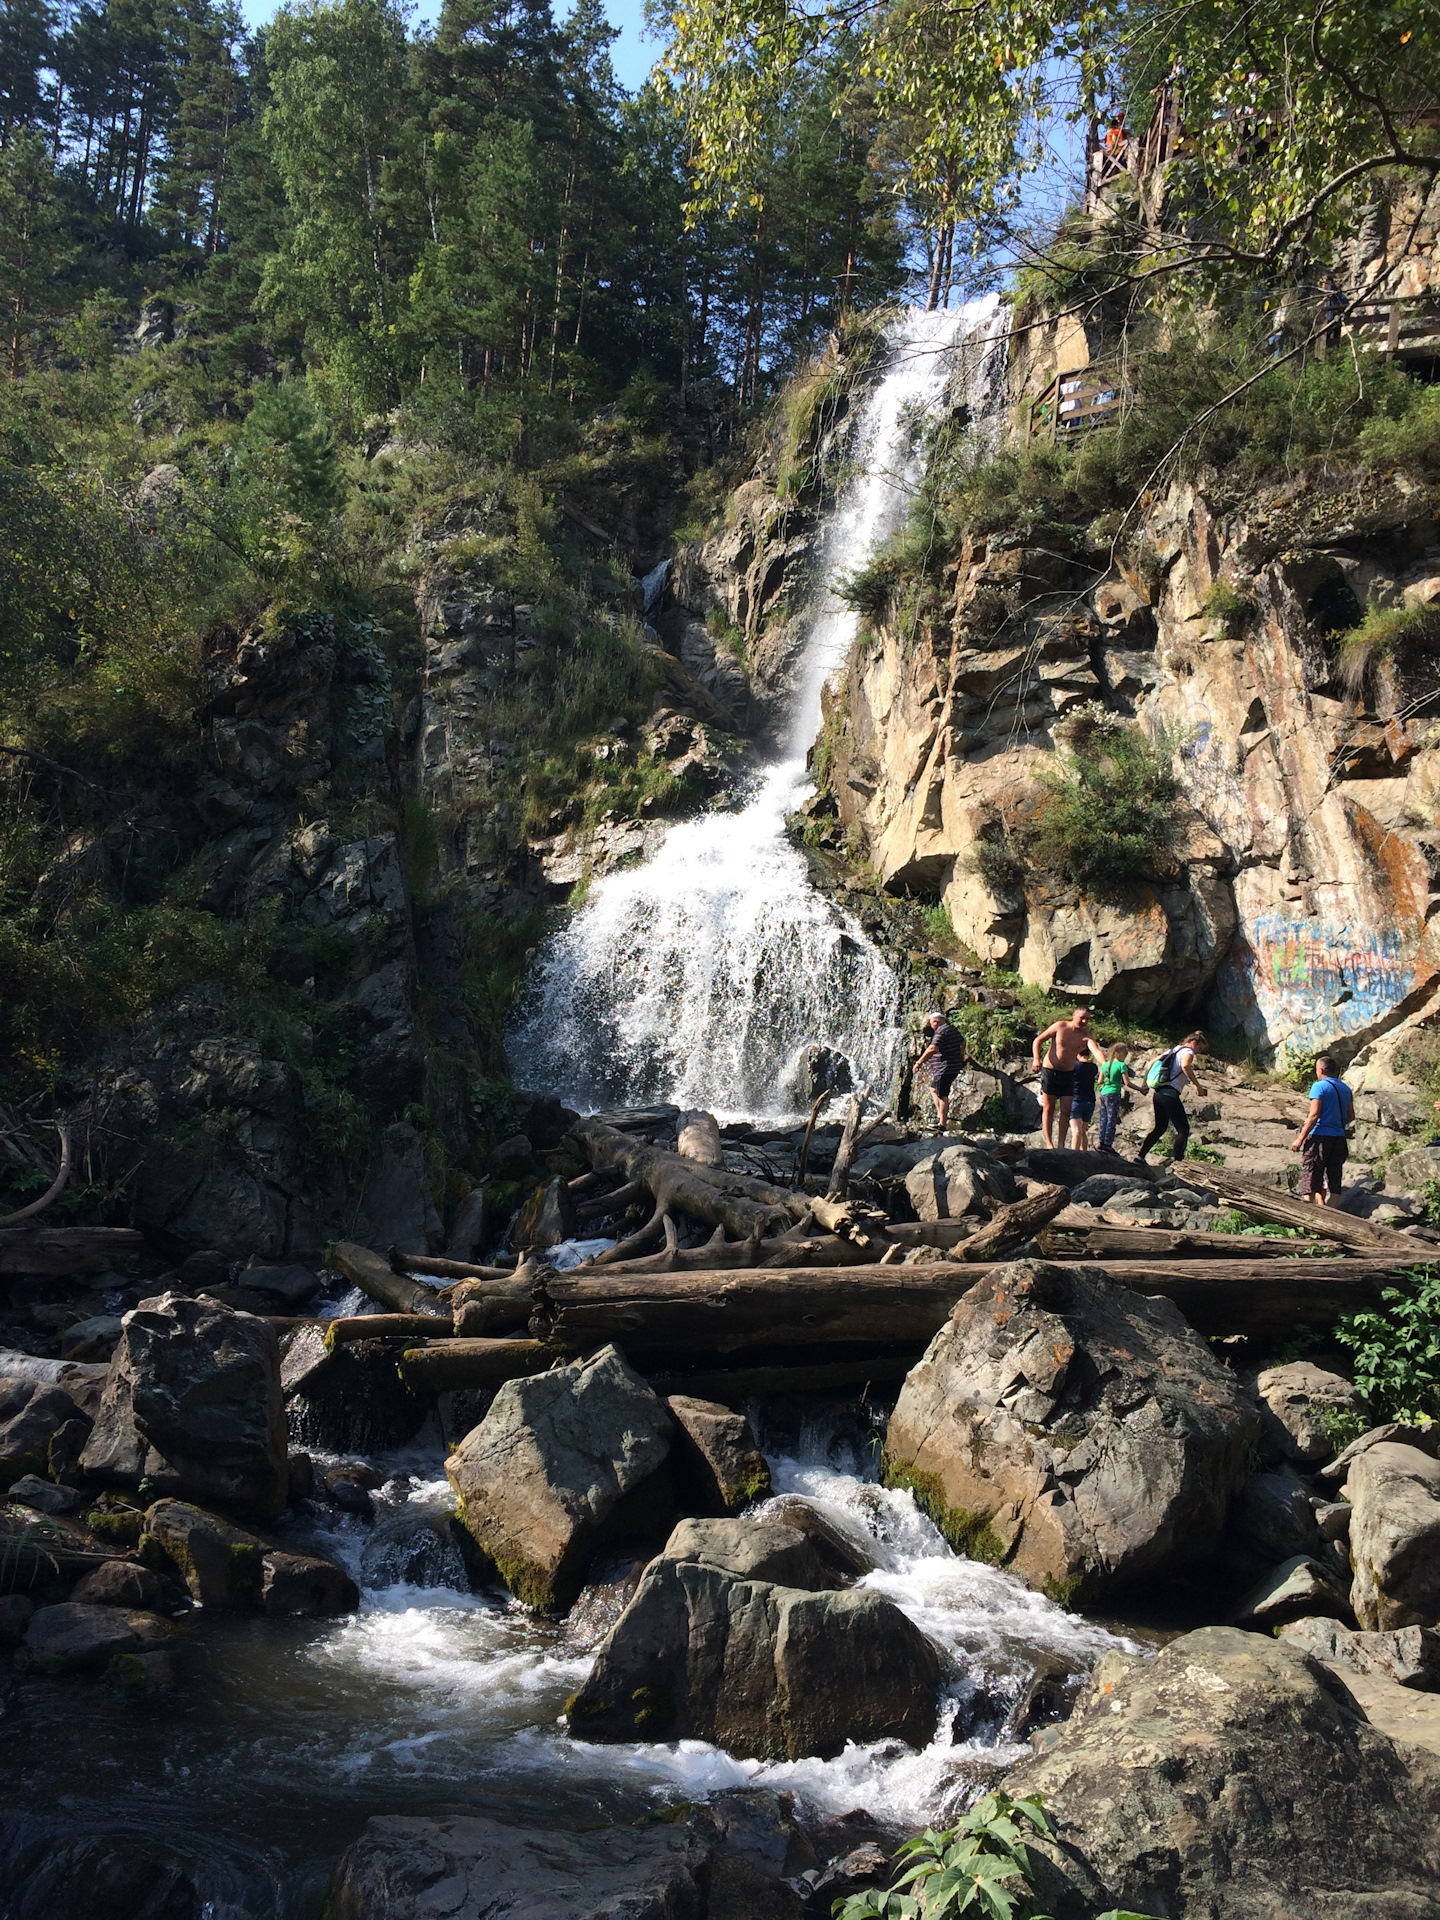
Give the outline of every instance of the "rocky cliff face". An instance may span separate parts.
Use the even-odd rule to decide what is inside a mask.
[[[844,827],[859,836],[888,888],[946,903],[958,936],[983,956],[1046,988],[1069,989],[1139,1015],[1203,1013],[1213,1029],[1238,1031],[1263,1052],[1338,1046],[1384,1073],[1383,1037],[1440,1009],[1440,657],[1432,641],[1379,664],[1352,690],[1338,672],[1336,629],[1354,623],[1363,605],[1440,607],[1440,546],[1433,493],[1396,476],[1339,472],[1309,483],[1259,490],[1239,507],[1219,507],[1205,484],[1178,484],[1148,506],[1130,560],[1099,569],[1083,547],[1001,533],[967,539],[946,576],[946,602],[932,615],[880,623],[832,690],[827,723],[830,786]],[[1171,729],[1184,800],[1172,867],[1097,897],[1042,873],[997,890],[972,865],[977,844],[1021,807],[1054,750],[1056,722],[1090,701],[1137,718],[1152,737]]]

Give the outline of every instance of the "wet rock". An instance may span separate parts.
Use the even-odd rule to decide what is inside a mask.
[[[673,1481],[667,1471],[673,1425],[663,1404],[612,1344],[585,1361],[503,1385],[483,1420],[446,1461],[446,1472],[461,1501],[457,1517],[480,1553],[517,1597],[538,1608],[564,1608],[579,1592],[585,1560],[602,1541],[663,1524],[673,1501]]]
[[[193,1300],[171,1293],[145,1301],[124,1316],[124,1332],[109,1369],[100,1414],[81,1461],[84,1471],[106,1484],[137,1490],[142,1479],[163,1494],[192,1497],[270,1518],[282,1511],[287,1495],[287,1445],[276,1335],[265,1320],[228,1310],[205,1295]]]
[[[301,1614],[320,1617],[352,1611],[358,1606],[358,1591],[344,1571],[323,1557],[294,1553],[190,1504],[168,1499],[156,1503],[147,1512],[139,1550],[142,1561],[159,1573],[178,1576],[194,1600],[218,1611],[260,1611],[273,1615]]]
[[[103,1668],[114,1656],[139,1653],[164,1640],[170,1634],[167,1624],[155,1614],[70,1601],[37,1609],[27,1627],[23,1644],[24,1662],[33,1670],[50,1673],[73,1672]]]
[[[282,1376],[292,1440],[325,1452],[371,1452],[402,1445],[418,1433],[431,1404],[404,1384],[397,1369],[395,1343],[377,1340],[343,1344],[327,1355],[322,1330],[306,1326],[284,1336]]]
[[[1282,1456],[1310,1467],[1332,1458],[1336,1450],[1328,1434],[1325,1416],[1362,1411],[1360,1399],[1351,1383],[1308,1362],[1295,1362],[1261,1372],[1256,1388],[1264,1407],[1265,1438]]]
[[[884,1469],[889,1484],[909,1487],[955,1546],[1009,1568],[1066,1603],[1099,1593],[1151,1569],[1201,1558],[1217,1541],[1258,1429],[1258,1413],[1237,1382],[1167,1300],[1144,1298],[1104,1278],[1037,1262],[1018,1262],[992,1272],[968,1291],[903,1386],[888,1428]]]
[[[632,1601],[597,1653],[594,1668],[568,1709],[572,1735],[588,1741],[704,1739],[742,1757],[779,1758],[837,1754],[849,1742],[895,1737],[923,1747],[935,1730],[940,1664],[934,1647],[897,1607],[872,1590],[860,1588],[807,1592],[763,1577],[805,1564],[807,1543],[790,1531],[754,1522],[684,1522],[645,1573]]]
[[[341,1857],[326,1891],[326,1920],[482,1920],[648,1920],[701,1920],[713,1839],[704,1814],[642,1827],[618,1827],[568,1834],[551,1825],[538,1832],[475,1816],[370,1818],[362,1836]]]
[[[1246,1476],[1237,1493],[1232,1514],[1233,1528],[1249,1547],[1274,1561],[1318,1552],[1323,1540],[1307,1490],[1294,1473],[1254,1473]]]
[[[565,1178],[556,1177],[545,1186],[537,1188],[523,1207],[511,1235],[511,1244],[518,1249],[546,1249],[574,1237],[578,1229],[575,1205]]]
[[[1440,1464],[1415,1448],[1388,1441],[1372,1446],[1351,1463],[1344,1488],[1351,1505],[1350,1552],[1355,1575],[1350,1600],[1362,1628],[1389,1629],[1414,1625],[1433,1626],[1440,1620]]]
[[[310,1453],[299,1450],[291,1450],[287,1456],[287,1506],[293,1507],[298,1503],[310,1497],[315,1485],[314,1463]]]
[[[9,1920],[156,1920],[249,1920],[274,1909],[275,1883],[266,1866],[228,1860],[210,1837],[192,1839],[171,1830],[164,1841],[143,1826],[139,1832],[122,1827],[97,1833],[70,1813],[31,1812],[0,1813],[0,1908]],[[121,1657],[148,1665],[164,1654]]]
[[[1279,1628],[1279,1638],[1318,1659],[1377,1676],[1418,1691],[1440,1692],[1440,1630],[1415,1626],[1384,1632],[1358,1632],[1327,1617],[1307,1616]]]
[[[733,1514],[770,1493],[770,1472],[747,1419],[722,1405],[682,1395],[671,1395],[665,1402],[675,1422],[673,1455],[683,1497],[696,1513],[707,1515]]]
[[[167,1603],[174,1596],[170,1584],[149,1568],[129,1561],[111,1560],[103,1563],[85,1576],[72,1591],[71,1600],[89,1605],[154,1610]]]
[[[122,1315],[101,1314],[75,1323],[62,1334],[60,1344],[62,1359],[92,1362],[108,1362],[118,1344],[123,1328]]]
[[[319,1275],[308,1267],[298,1264],[279,1265],[251,1265],[241,1272],[239,1283],[245,1290],[266,1296],[276,1304],[268,1309],[273,1312],[277,1305],[282,1312],[299,1310],[315,1293],[319,1285]]]
[[[801,1895],[784,1883],[816,1868],[815,1851],[795,1821],[791,1798],[765,1789],[743,1789],[718,1795],[707,1803],[706,1813],[714,1831],[715,1846],[710,1868],[706,1920],[803,1920],[806,1909]]]
[[[1236,1625],[1267,1631],[1308,1615],[1328,1613],[1342,1618],[1350,1609],[1339,1571],[1301,1553],[1280,1564],[1242,1598],[1232,1618]]]
[[[564,1106],[558,1097],[541,1092],[516,1089],[512,1098],[512,1106],[521,1134],[526,1141],[528,1150],[548,1151],[558,1148],[580,1117],[578,1113]]]
[[[76,1490],[61,1486],[33,1475],[25,1475],[11,1486],[8,1494],[11,1501],[47,1514],[65,1514],[75,1512],[82,1503],[82,1495]]]
[[[1040,1794],[1063,1840],[1042,1850],[1050,1863],[1039,1883],[1039,1903],[1058,1920],[1074,1920],[1112,1906],[1184,1920],[1348,1920],[1362,1913],[1382,1920],[1435,1920],[1440,1844],[1434,1769],[1412,1772],[1392,1742],[1369,1725],[1337,1678],[1291,1646],[1260,1635],[1214,1626],[1181,1636],[1151,1660],[1111,1656],[1103,1658],[1069,1722],[1047,1733],[1044,1751],[1012,1772],[1006,1786],[1016,1796]]]
[[[257,1607],[263,1573],[263,1545],[256,1536],[214,1514],[179,1500],[165,1498],[146,1511],[139,1549],[144,1562],[163,1574],[178,1576],[195,1601],[219,1611],[246,1611]]]
[[[340,1567],[321,1557],[271,1550],[264,1554],[259,1603],[261,1613],[275,1617],[330,1617],[354,1611],[359,1607],[359,1594],[356,1585]]]
[[[26,1475],[46,1475],[51,1437],[64,1425],[76,1418],[79,1410],[67,1392],[60,1387],[29,1378],[0,1374],[0,1487],[9,1487]]]
[[[34,1603],[29,1596],[21,1594],[0,1594],[0,1649],[18,1645],[23,1639],[31,1617],[35,1611]]]
[[[949,1147],[917,1161],[905,1177],[906,1191],[920,1221],[932,1221],[957,1218],[969,1212],[980,1212],[982,1197],[1002,1202],[1013,1198],[1017,1189],[1008,1168],[975,1151],[960,1147]]]
[[[533,1148],[530,1139],[523,1133],[503,1138],[492,1150],[490,1158],[490,1177],[496,1181],[516,1181],[524,1178],[534,1169]]]
[[[752,1519],[684,1520],[672,1531],[664,1554],[678,1562],[702,1562],[738,1580],[754,1580],[815,1592],[844,1589],[868,1568],[862,1558],[850,1559],[829,1529],[814,1534],[790,1519],[766,1515]]]
[[[361,1553],[361,1577],[367,1589],[403,1584],[424,1588],[450,1588],[464,1591],[469,1585],[462,1556],[452,1534],[451,1516],[443,1513],[412,1514],[404,1512],[378,1522]]]

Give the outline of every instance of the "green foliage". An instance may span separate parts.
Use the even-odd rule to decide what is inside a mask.
[[[1413,1270],[1405,1285],[1384,1289],[1379,1310],[1347,1316],[1336,1325],[1335,1338],[1354,1355],[1354,1385],[1380,1420],[1440,1419],[1440,1266],[1430,1265]]]
[[[945,951],[953,951],[958,943],[952,919],[947,905],[943,902],[926,908],[921,915],[921,923],[925,937],[929,943]]]
[[[1187,1145],[1186,1160],[1223,1167],[1226,1163],[1225,1155],[1212,1145],[1192,1139]]]
[[[1419,1197],[1421,1205],[1421,1217],[1431,1228],[1440,1228],[1440,1179],[1430,1178],[1423,1182],[1419,1190]]]
[[[1271,1222],[1257,1220],[1240,1210],[1232,1209],[1222,1213],[1217,1217],[1215,1231],[1230,1234],[1243,1234],[1255,1236],[1286,1239],[1304,1239],[1300,1229]]]
[[[1370,1429],[1372,1423],[1364,1413],[1350,1408],[1329,1407],[1322,1410],[1322,1422],[1327,1438],[1337,1454]]]
[[[1060,765],[1041,774],[1043,794],[1026,833],[1026,853],[1041,868],[1093,891],[1166,870],[1170,862],[1179,787],[1165,744],[1153,745],[1136,726],[1101,710],[1084,709],[1066,727]]]
[[[1230,638],[1238,638],[1255,611],[1253,601],[1224,580],[1217,579],[1212,585],[1203,604],[1203,613],[1218,624]]]
[[[775,481],[776,496],[783,501],[801,496],[813,482],[819,443],[834,417],[836,404],[846,390],[842,368],[837,364],[817,369],[788,383],[781,396],[781,441]]]
[[[1372,603],[1367,607],[1361,623],[1341,636],[1338,663],[1341,678],[1352,692],[1359,692],[1378,664],[1389,657],[1403,658],[1412,652],[1440,649],[1440,612],[1428,607],[1383,608]]]

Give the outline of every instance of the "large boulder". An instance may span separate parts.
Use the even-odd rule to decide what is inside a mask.
[[[980,1212],[983,1197],[1000,1203],[1015,1199],[1017,1188],[1010,1171],[987,1155],[968,1148],[952,1146],[918,1160],[904,1178],[907,1194],[920,1221],[933,1221],[957,1218],[969,1212]]]
[[[1386,1632],[1356,1631],[1324,1616],[1307,1616],[1279,1628],[1279,1637],[1314,1657],[1418,1691],[1440,1692],[1440,1631],[1414,1626]]]
[[[170,1635],[167,1623],[152,1613],[141,1611],[126,1612],[114,1607],[76,1602],[66,1602],[36,1609],[28,1624],[23,1645],[24,1663],[37,1671],[54,1673],[84,1671],[104,1667],[117,1656],[138,1653],[158,1645]]]
[[[1328,1430],[1327,1417],[1361,1413],[1361,1401],[1350,1381],[1302,1360],[1266,1370],[1259,1375],[1256,1387],[1264,1409],[1265,1437],[1278,1454],[1309,1467],[1331,1459],[1336,1450]]]
[[[273,1615],[329,1616],[354,1611],[359,1605],[358,1590],[341,1568],[318,1556],[293,1554],[220,1517],[185,1502],[169,1499],[155,1503],[146,1514],[139,1550],[142,1561],[156,1572],[181,1579],[194,1601],[217,1611],[259,1611]]]
[[[903,1386],[888,1428],[884,1467],[888,1484],[909,1487],[956,1548],[1002,1564],[1065,1604],[1092,1597],[1160,1566],[1198,1559],[1215,1546],[1259,1428],[1258,1412],[1234,1376],[1219,1363],[1170,1301],[1137,1295],[1103,1277],[1037,1262],[1018,1262],[993,1271],[968,1290]]]
[[[110,1485],[134,1491],[144,1479],[157,1494],[191,1498],[270,1519],[284,1509],[288,1486],[287,1441],[276,1334],[267,1321],[247,1313],[234,1312],[203,1295],[195,1300],[171,1292],[145,1301],[124,1316],[124,1333],[109,1366],[99,1416],[81,1459],[83,1471]]]
[[[617,1827],[570,1835],[550,1825],[536,1832],[474,1815],[371,1817],[361,1837],[341,1856],[326,1891],[326,1920],[469,1920],[703,1920],[711,1845],[704,1815],[640,1827]]]
[[[898,1737],[920,1748],[934,1735],[941,1673],[937,1651],[895,1604],[869,1588],[840,1589],[836,1574],[817,1557],[810,1537],[781,1523],[691,1522],[677,1528],[663,1554],[648,1566],[633,1599],[598,1650],[592,1672],[568,1708],[571,1733],[587,1741],[704,1739],[740,1757],[783,1758],[837,1755],[847,1743]],[[802,1579],[824,1581],[820,1592],[787,1583]]]
[[[667,1397],[666,1404],[675,1423],[674,1443],[676,1467],[687,1502],[695,1512],[716,1516],[736,1513],[770,1492],[770,1471],[747,1418],[717,1403],[679,1394]]]
[[[1350,1600],[1361,1628],[1385,1630],[1415,1625],[1432,1626],[1440,1622],[1440,1463],[1411,1446],[1384,1441],[1359,1454],[1350,1465],[1344,1491],[1351,1504],[1350,1551],[1354,1577]]]
[[[446,1472],[460,1499],[457,1517],[483,1559],[518,1598],[541,1610],[568,1607],[580,1590],[586,1561],[599,1544],[631,1534],[641,1536],[666,1524],[673,1502],[673,1483],[668,1469],[673,1424],[663,1403],[611,1345],[586,1360],[501,1386],[486,1416],[446,1461]]]
[[[1429,1759],[1402,1752],[1369,1724],[1342,1682],[1325,1667],[1282,1641],[1212,1626],[1175,1639],[1152,1660],[1107,1654],[1068,1723],[1043,1733],[1044,1749],[1009,1775],[1006,1789],[1016,1796],[1040,1794],[1061,1838],[1040,1881],[1040,1905],[1059,1920],[1076,1920],[1113,1906],[1177,1920],[1423,1920],[1440,1920],[1440,1771]]]
[[[84,1416],[63,1388],[33,1379],[4,1375],[0,1377],[0,1488],[8,1488],[28,1474],[43,1476],[48,1472],[50,1442],[53,1436],[68,1423]]]

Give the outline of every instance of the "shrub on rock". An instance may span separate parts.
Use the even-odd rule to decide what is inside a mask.
[[[919,1748],[933,1736],[941,1667],[934,1646],[894,1604],[866,1587],[843,1590],[806,1535],[776,1522],[689,1522],[677,1528],[663,1554],[648,1566],[633,1599],[597,1652],[594,1668],[568,1709],[572,1734],[590,1741],[705,1739],[740,1757],[779,1758],[838,1754],[847,1742],[897,1737]],[[775,1583],[779,1578],[823,1578],[825,1591]]]
[[[197,1499],[269,1519],[281,1512],[288,1492],[287,1444],[276,1335],[265,1319],[229,1310],[205,1296],[193,1300],[172,1292],[143,1302],[125,1315],[123,1335],[110,1363],[98,1419],[80,1461],[84,1471],[106,1484],[135,1491],[144,1479],[161,1494]]]
[[[956,1549],[1006,1566],[1064,1603],[1090,1598],[1156,1568],[1202,1557],[1217,1541],[1260,1423],[1255,1404],[1168,1300],[1137,1295],[1105,1278],[1038,1262],[1016,1262],[985,1276],[965,1294],[919,1364],[907,1376],[888,1428],[884,1468],[887,1484],[910,1488]]]
[[[603,1542],[664,1527],[673,1506],[673,1486],[668,1466],[673,1424],[663,1403],[612,1344],[586,1360],[502,1385],[483,1421],[467,1435],[446,1462],[446,1472],[460,1500],[457,1517],[482,1559],[518,1598],[539,1609],[562,1609],[579,1593],[586,1559]]]

